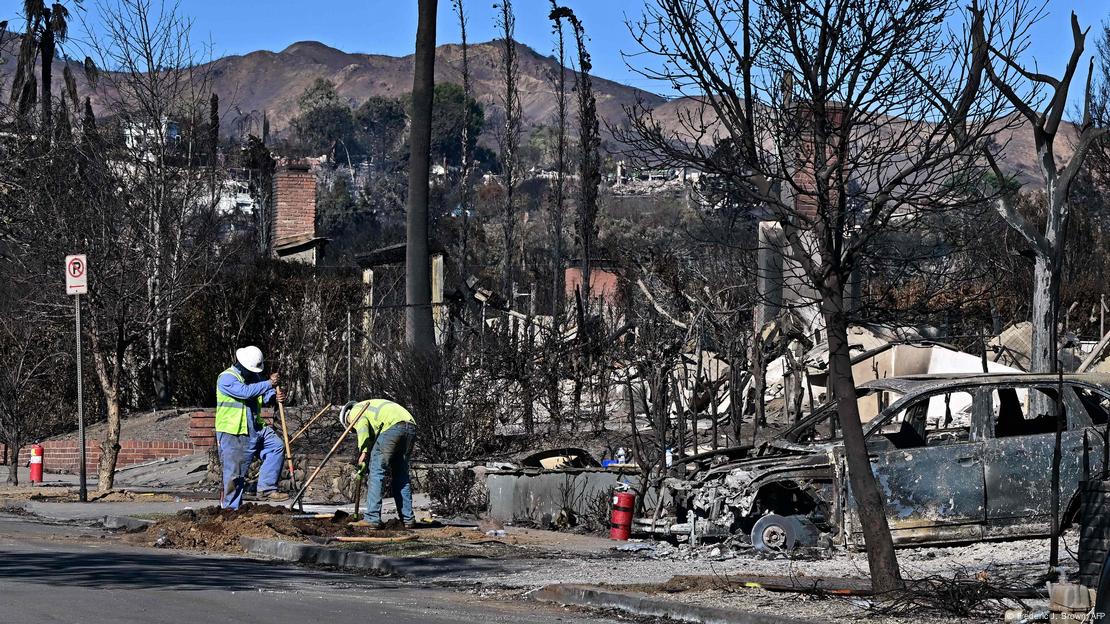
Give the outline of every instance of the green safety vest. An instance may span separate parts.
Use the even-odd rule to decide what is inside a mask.
[[[404,422],[416,423],[414,417],[402,406],[394,402],[383,399],[374,399],[360,402],[353,406],[347,418],[353,418],[361,413],[361,417],[355,425],[358,441],[359,450],[366,450],[366,443],[372,433],[375,438],[384,431],[397,424]]]
[[[253,414],[256,424],[255,431],[260,431],[265,425],[261,417],[263,400],[261,396],[243,401],[220,392],[218,380],[217,382],[216,396],[215,431],[239,435],[244,435],[248,434],[247,418]],[[236,368],[232,367],[220,374],[231,374],[240,382],[245,383],[243,377]]]

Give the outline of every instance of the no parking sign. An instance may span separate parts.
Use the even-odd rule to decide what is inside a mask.
[[[66,291],[67,295],[74,295],[87,294],[87,282],[88,269],[86,256],[82,254],[66,256],[65,261],[66,283]]]

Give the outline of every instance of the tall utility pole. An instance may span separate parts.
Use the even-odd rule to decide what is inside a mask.
[[[431,122],[434,88],[434,65],[435,59],[437,0],[419,0],[412,98],[412,122],[410,140],[411,147],[407,222],[406,267],[406,343],[419,352],[429,352],[435,348],[433,316],[432,317],[429,242],[429,193]]]

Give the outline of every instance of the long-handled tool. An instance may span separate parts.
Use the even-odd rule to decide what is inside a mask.
[[[291,444],[307,431],[311,425],[333,407],[333,404],[329,403],[306,423],[298,432],[291,436],[289,442]]]
[[[336,452],[342,443],[369,406],[371,402],[366,402],[355,416],[349,423],[344,431],[300,489],[290,505],[290,509],[301,500],[310,485],[318,475],[324,466]]]
[[[360,499],[363,482],[366,477],[360,473],[362,466],[360,463],[359,469],[359,473],[356,473],[357,477],[356,488],[354,498],[354,506],[353,517],[358,518]]]
[[[287,423],[284,410],[284,401],[278,401],[278,408],[282,429],[282,433],[285,455],[287,462],[289,472],[291,489],[296,489],[294,461],[291,452],[291,447],[288,434]]]

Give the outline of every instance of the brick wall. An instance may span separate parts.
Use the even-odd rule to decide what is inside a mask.
[[[191,455],[199,449],[191,442],[156,440],[152,441],[124,440],[120,443],[121,448],[117,465],[120,468],[162,459]],[[77,473],[79,463],[79,448],[77,440],[49,440],[43,443],[44,451],[44,469],[48,472],[62,472]],[[101,454],[100,440],[86,440],[86,469],[94,473]],[[30,455],[30,445],[21,450],[18,461],[20,465],[27,465]]]
[[[592,299],[601,299],[608,306],[616,306],[618,302],[618,275],[612,270],[605,268],[591,267],[590,291]],[[570,302],[574,300],[576,290],[580,288],[583,283],[581,265],[566,267],[564,275],[566,296]]]
[[[212,409],[207,411],[198,411],[190,414],[189,433],[190,442],[196,447],[197,451],[204,451],[209,447],[215,445],[216,440],[215,435],[215,413]]]
[[[307,165],[291,164],[279,169],[274,175],[272,192],[271,231],[270,250],[286,241],[299,237],[313,236],[315,232],[316,204],[316,176]]]

